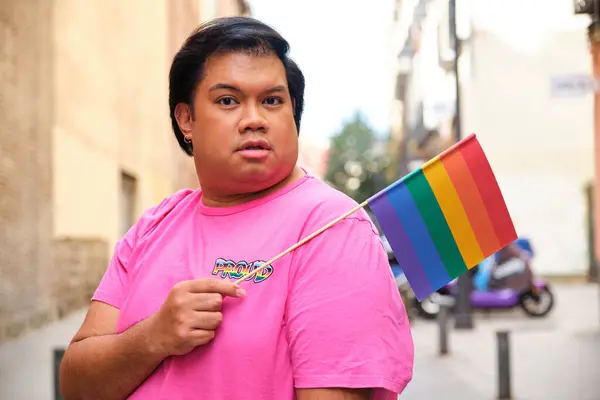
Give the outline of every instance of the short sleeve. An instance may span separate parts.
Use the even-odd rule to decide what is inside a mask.
[[[134,246],[137,229],[135,225],[119,240],[115,246],[112,258],[104,275],[91,300],[103,302],[119,309],[121,308],[126,292],[128,285],[128,261]]]
[[[291,277],[286,319],[296,388],[342,387],[347,388],[375,388],[375,400],[396,399],[412,378],[414,354],[414,348],[408,318],[390,268],[384,248],[370,221],[349,218],[340,222],[298,249],[294,261],[294,271]]]
[[[116,244],[114,250],[111,260],[91,300],[103,302],[119,309],[120,309],[127,294],[131,266],[129,262],[131,256],[136,246],[147,235],[161,222],[170,211],[186,197],[194,191],[188,189],[184,189],[173,194],[165,199],[159,204],[146,210],[139,219]]]

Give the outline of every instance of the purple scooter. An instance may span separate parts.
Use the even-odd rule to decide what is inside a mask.
[[[519,292],[512,289],[486,290],[474,289],[471,293],[471,305],[473,309],[478,309],[483,310],[521,308],[528,316],[538,318],[546,316],[552,310],[554,303],[554,297],[549,285],[545,280],[538,278],[533,278],[532,287],[524,291]],[[419,315],[426,319],[435,319],[439,311],[441,302],[453,303],[458,291],[456,279],[454,280],[437,291],[437,292],[420,302],[415,300],[413,304]],[[529,240],[524,238],[520,238],[514,243],[533,256],[533,252]]]

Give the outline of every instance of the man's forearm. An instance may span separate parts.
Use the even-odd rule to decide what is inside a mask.
[[[66,400],[119,400],[124,399],[129,395],[152,373],[165,357],[157,348],[153,348],[146,327],[148,319],[120,334],[100,336],[93,336],[71,344],[65,353],[60,371],[60,385],[62,393]]]
[[[317,388],[313,389],[296,389],[297,400],[370,400],[372,397],[372,389],[356,389],[334,388]]]

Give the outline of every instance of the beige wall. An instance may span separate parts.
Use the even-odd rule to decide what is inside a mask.
[[[28,328],[39,326],[55,316],[50,283],[53,277],[52,250],[52,193],[51,176],[52,172],[50,131],[52,123],[52,93],[51,76],[52,72],[51,29],[51,4],[43,0],[19,1],[0,1],[0,343],[7,338],[16,336]]]
[[[204,9],[210,4],[216,1],[202,0],[183,0],[178,2],[170,3],[167,9],[167,18],[169,26],[168,33],[168,58],[169,64],[174,56],[188,37],[208,15],[212,15],[213,11]],[[172,131],[170,137],[173,144],[171,152],[175,160],[174,183],[176,189],[185,188],[198,188],[198,182],[192,158],[186,156],[181,149],[177,146]]]
[[[173,56],[183,41],[204,17],[205,4],[200,0],[91,0],[83,2],[78,0],[28,1],[6,0],[0,3],[0,95],[3,105],[0,109],[0,342],[60,317],[71,310],[88,304],[91,294],[107,265],[115,243],[122,234],[124,198],[121,187],[121,171],[137,178],[137,196],[134,202],[134,220],[146,209],[156,204],[179,188],[197,186],[192,160],[181,153],[173,136],[168,113],[168,71]],[[213,0],[214,13],[233,12],[230,8],[220,9],[220,2]]]
[[[490,5],[490,10],[476,9],[470,63],[466,53],[464,72],[470,64],[470,75],[464,79],[462,134],[477,133],[495,171],[515,223],[518,233],[531,239],[537,251],[534,266],[540,274],[583,274],[587,267],[586,216],[584,186],[593,176],[593,111],[591,94],[569,97],[554,96],[551,92],[551,81],[553,77],[572,74],[589,74],[589,54],[585,34],[585,21],[572,16],[571,1],[561,0],[545,8],[545,18],[540,18],[539,11],[517,0],[509,0],[495,6],[503,10],[494,10],[489,2],[482,0],[481,5]],[[504,27],[494,21],[501,17],[500,12],[518,17]]]
[[[172,134],[168,114],[168,70],[172,55],[175,51],[173,30],[191,29],[198,23],[197,2],[178,2],[176,8],[164,1],[149,2],[141,0],[123,2],[118,0],[88,2],[84,4],[76,0],[57,0],[54,13],[55,79],[54,169],[55,231],[56,236],[86,235],[106,238],[111,248],[120,235],[119,210],[120,170],[136,177],[139,185],[137,209],[138,213],[159,202],[176,188],[179,169],[190,168],[191,164],[176,147]],[[186,15],[190,16],[197,21],[185,21]],[[188,163],[180,166],[182,159]],[[178,18],[170,18],[175,12]]]
[[[181,187],[198,187],[192,159],[184,155],[177,145],[170,126],[168,103],[168,74],[172,58],[189,34],[206,18],[239,13],[239,2],[228,0],[183,0],[175,2],[166,0],[149,2],[145,0],[98,0],[83,3],[77,0],[55,0],[54,15],[54,88],[53,161],[54,177],[53,184],[55,220],[54,233],[57,237],[86,236],[106,240],[111,249],[121,235],[120,210],[120,176],[121,170],[135,177],[138,183],[137,215]]]
[[[221,0],[217,2],[218,4],[218,16],[226,16],[245,15],[243,3],[247,3],[246,1],[238,0]]]
[[[594,160],[593,201],[594,253],[593,251],[596,261],[600,260],[600,91],[595,91],[594,96]],[[592,74],[596,81],[600,81],[600,33],[596,28],[590,36],[590,44],[591,66]]]

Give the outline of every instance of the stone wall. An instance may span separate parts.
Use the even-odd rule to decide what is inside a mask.
[[[73,311],[89,306],[91,298],[107,267],[109,250],[106,240],[91,238],[72,238],[66,237],[55,240],[54,245],[54,278],[52,282],[53,294],[56,304],[57,317],[61,318]]]
[[[49,282],[52,275],[52,251],[51,247],[52,219],[51,131],[52,123],[52,63],[51,22],[52,2],[45,0],[5,0],[0,3],[0,343],[7,337],[13,337],[30,327],[36,327],[55,317]]]
[[[119,235],[119,214],[120,172],[127,172],[138,179],[139,191],[136,206],[138,214],[181,187],[194,187],[198,185],[192,160],[181,153],[172,137],[167,111],[168,69],[172,56],[187,36],[203,19],[206,7],[219,13],[218,0],[207,1],[191,0],[149,2],[145,0],[112,1],[44,0],[1,0],[0,5],[0,343],[62,316],[75,308],[86,305],[107,264],[113,246]]]

